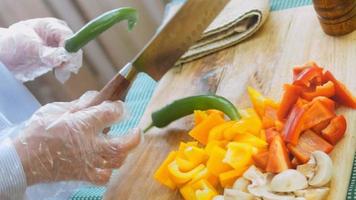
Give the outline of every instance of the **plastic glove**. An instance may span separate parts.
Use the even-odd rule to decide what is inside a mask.
[[[65,40],[73,34],[72,30],[67,25],[65,22],[54,18],[39,18],[19,22],[12,25],[7,29],[3,28],[0,28],[0,60],[14,75],[18,79],[24,82],[31,80],[41,75],[50,71],[54,68],[56,78],[63,83],[69,78],[71,72],[77,73],[82,64],[82,52],[81,50],[76,53],[70,53],[65,50],[64,47]]]
[[[123,103],[119,101],[106,101],[99,105],[78,110],[77,108],[87,104],[93,97],[97,93],[89,92],[84,95],[78,100],[67,103],[59,102],[46,105],[39,109],[26,124],[22,134],[13,140],[14,144],[20,158],[25,172],[28,186],[36,183],[69,180],[78,180],[89,181],[95,184],[103,184],[108,182],[113,168],[117,168],[122,165],[127,154],[130,150],[139,144],[140,140],[140,131],[137,129],[132,133],[125,137],[112,138],[100,132],[104,129],[120,119],[123,115]],[[74,109],[78,111],[73,112]]]

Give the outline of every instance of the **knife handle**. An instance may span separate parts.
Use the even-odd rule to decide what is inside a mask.
[[[99,94],[92,99],[92,101],[90,101],[88,105],[84,106],[87,107],[98,105],[104,101],[107,100],[115,101],[118,100],[124,100],[131,83],[135,78],[137,74],[137,72],[130,62],[125,67],[120,70],[104,87],[104,88],[100,90]]]

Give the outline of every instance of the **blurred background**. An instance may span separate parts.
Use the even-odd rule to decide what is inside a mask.
[[[55,17],[66,21],[73,30],[77,31],[87,22],[104,12],[118,7],[131,6],[137,9],[139,13],[139,22],[132,32],[128,32],[126,23],[122,23],[115,26],[103,34],[95,41],[90,42],[84,49],[84,56],[83,65],[78,74],[74,75],[63,85],[57,80],[51,72],[25,84],[28,88],[42,104],[57,101],[68,101],[78,97],[87,90],[99,90],[115,75],[118,70],[134,57],[152,36],[155,32],[163,17],[165,1],[161,0],[15,0],[0,0],[0,27],[7,27],[12,24],[21,20],[42,17]]]

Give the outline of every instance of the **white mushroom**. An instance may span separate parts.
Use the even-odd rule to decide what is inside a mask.
[[[305,177],[307,177],[308,181],[310,179],[314,176],[316,168],[316,162],[314,157],[312,155],[309,160],[306,164],[300,165],[297,166],[297,171],[301,172]]]
[[[301,173],[296,170],[292,169],[288,169],[274,176],[270,184],[270,187],[271,191],[276,192],[292,192],[298,190],[304,189],[308,187],[308,183],[306,177]]]
[[[260,170],[253,165],[250,167],[244,172],[243,177],[248,180],[252,182],[252,185],[263,185],[267,184],[267,175],[262,173]]]
[[[255,186],[249,185],[248,187],[248,191],[252,194],[258,197],[262,197],[263,199],[264,200],[297,200],[295,196],[291,194],[292,195],[282,195],[273,193],[269,191],[269,187],[267,185]]]
[[[226,188],[225,190],[224,188],[224,200],[254,200],[254,196],[248,193],[244,192],[234,189],[230,189]]]
[[[218,195],[214,196],[212,200],[224,200],[224,196],[222,195]]]
[[[315,158],[316,164],[315,173],[313,177],[311,177],[309,181],[309,185],[316,187],[320,187],[326,185],[330,180],[332,176],[333,169],[332,162],[329,156],[325,153],[321,151],[316,151],[311,154],[311,156]]]
[[[251,182],[243,177],[241,177],[237,179],[234,183],[232,187],[232,189],[235,189],[240,191],[247,192],[247,187],[250,183]]]
[[[313,188],[302,190],[295,191],[294,194],[299,197],[303,197],[306,200],[324,200],[327,196],[329,192],[329,188],[325,187],[321,187],[323,188]]]

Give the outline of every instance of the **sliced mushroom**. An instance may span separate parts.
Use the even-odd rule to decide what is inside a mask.
[[[316,162],[314,157],[312,155],[311,157],[308,162],[308,163],[302,165],[298,165],[297,167],[297,171],[301,172],[305,177],[307,177],[308,180],[312,178],[314,176],[316,168]]]
[[[237,179],[234,183],[232,187],[232,189],[235,189],[240,191],[247,192],[247,187],[250,183],[251,182],[243,177],[241,177]]]
[[[254,196],[248,193],[244,192],[234,189],[226,189],[228,188],[224,189],[224,200],[254,200]]]
[[[224,196],[222,195],[218,195],[214,196],[212,200],[224,200]]]
[[[324,200],[327,196],[329,192],[329,188],[325,187],[321,187],[323,188],[313,188],[302,190],[295,191],[294,194],[299,197],[303,197],[306,200]]]
[[[315,158],[316,164],[315,173],[313,177],[309,179],[309,185],[316,187],[320,187],[326,185],[330,180],[332,176],[333,169],[332,162],[331,158],[325,153],[321,151],[316,151],[311,154],[311,156]]]
[[[257,197],[262,197],[263,199],[264,200],[297,200],[295,196],[293,195],[283,195],[277,194],[270,192],[268,186],[266,185],[261,185],[257,186],[249,185],[248,187],[248,191],[252,194]]]
[[[308,183],[306,177],[301,173],[296,170],[292,169],[288,169],[274,176],[270,184],[270,187],[271,191],[276,192],[292,192],[298,190],[304,189],[308,187]]]
[[[253,165],[250,167],[244,172],[243,177],[248,180],[252,182],[252,185],[265,185],[267,182],[267,178],[266,174],[264,174],[257,168]]]

